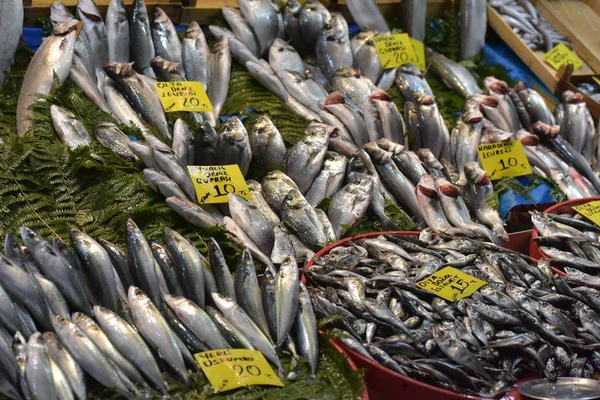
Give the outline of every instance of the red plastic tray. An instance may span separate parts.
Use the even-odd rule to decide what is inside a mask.
[[[600,200],[600,197],[590,197],[590,198],[570,200],[556,204],[544,210],[544,213],[567,214],[571,215],[575,215],[576,211],[572,207],[587,203],[593,201]],[[539,246],[533,239],[534,238],[540,236],[534,225],[532,232],[531,238],[529,246],[529,255],[535,259],[550,258],[542,252]]]
[[[386,399],[401,399],[436,400],[481,399],[481,398],[458,393],[427,384],[399,374],[368,359],[344,345],[336,339],[331,339],[347,352],[358,367],[366,369],[365,379],[371,400]],[[388,231],[365,234],[343,239],[324,248],[315,255],[315,257],[323,256],[330,252],[333,248],[345,245],[347,242],[387,234],[402,236],[417,236],[419,232],[397,231]],[[516,388],[500,397],[504,400],[524,400]],[[530,380],[537,379],[535,375],[518,382],[521,384]],[[312,259],[306,265],[305,270],[309,270],[314,263]]]

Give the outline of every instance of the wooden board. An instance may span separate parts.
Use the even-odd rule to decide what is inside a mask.
[[[549,20],[556,30],[568,38],[579,57],[583,60],[593,69],[595,73],[600,73],[600,0],[532,0],[532,2],[544,17]]]
[[[498,12],[488,4],[488,23],[504,41],[548,88],[553,92],[558,82],[557,71],[550,66],[544,59],[544,51],[532,51],[517,35],[507,23],[503,20]],[[584,65],[573,73],[574,76],[580,76],[593,75],[595,71],[584,61]]]

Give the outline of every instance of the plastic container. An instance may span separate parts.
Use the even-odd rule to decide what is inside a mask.
[[[333,339],[352,359],[357,367],[366,369],[365,380],[371,400],[396,399],[441,400],[453,400],[480,399],[480,398],[454,392],[430,385],[402,375],[368,359],[338,341]],[[317,253],[315,257],[326,255],[335,247],[344,246],[347,242],[388,234],[402,236],[417,236],[419,232],[395,231],[388,231],[365,234],[341,240],[326,247]],[[516,388],[500,397],[504,400],[524,400]],[[314,265],[312,258],[306,265],[305,270],[309,270]],[[523,379],[520,383],[535,379],[535,375],[527,379]]]
[[[584,204],[593,201],[600,200],[600,197],[591,197],[589,198],[570,200],[556,204],[544,210],[544,213],[564,214],[575,215],[576,211],[572,207]],[[550,258],[545,254],[544,254],[537,243],[533,239],[540,236],[534,225],[532,232],[531,238],[529,246],[529,256],[537,260],[544,258]]]

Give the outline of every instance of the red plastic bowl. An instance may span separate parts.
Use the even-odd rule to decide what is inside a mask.
[[[376,363],[349,348],[336,339],[332,339],[349,355],[358,367],[366,369],[365,379],[371,400],[386,399],[394,399],[399,398],[425,400],[452,400],[481,399],[481,398],[458,393],[427,384],[399,374]],[[326,247],[317,253],[315,257],[324,256],[336,247],[342,246],[351,241],[388,234],[402,236],[417,236],[419,232],[397,231],[389,231],[364,234],[341,240]],[[500,397],[503,400],[524,400],[516,388]],[[314,265],[313,258],[306,265],[305,270],[309,270]],[[520,384],[537,378],[534,375],[519,382]]]
[[[576,211],[572,207],[584,204],[593,201],[600,200],[600,197],[590,197],[590,198],[570,200],[556,204],[544,210],[544,213],[567,214],[571,215],[575,215]],[[533,258],[537,260],[541,259],[550,258],[545,254],[544,254],[537,243],[532,239],[534,238],[540,236],[534,225],[532,232],[531,239],[529,247],[529,255]]]
[[[346,359],[350,369],[354,371],[358,371],[358,367],[353,360],[349,355],[346,350],[346,349],[341,346],[340,342],[334,339],[331,339],[327,342],[338,351]],[[361,400],[370,400],[366,384],[365,382],[365,386],[361,396]]]

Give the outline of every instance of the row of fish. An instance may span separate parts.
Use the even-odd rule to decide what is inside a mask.
[[[24,247],[11,235],[6,236],[4,254],[0,257],[0,394],[12,399],[86,399],[89,393],[87,376],[127,398],[150,397],[154,389],[169,397],[164,371],[189,386],[188,369],[199,371],[192,354],[208,350],[234,348],[258,349],[283,373],[284,369],[277,354],[280,349],[292,355],[292,374],[302,354],[307,359],[314,378],[317,365],[318,352],[317,325],[307,290],[299,280],[297,263],[291,255],[284,256],[278,273],[268,269],[260,286],[249,250],[245,250],[236,264],[233,276],[218,243],[213,239],[208,240],[208,260],[193,245],[175,230],[164,228],[165,245],[147,241],[133,221],[128,220],[126,234],[127,254],[115,245],[101,239],[95,240],[80,231],[70,231],[72,248],[56,238],[49,242],[30,229],[21,228]]]
[[[565,279],[585,284],[592,287],[600,288],[600,281],[597,276],[600,266],[600,247],[598,247],[600,228],[577,213],[577,215],[532,212],[531,221],[539,234],[532,239],[540,246],[542,253],[549,258],[551,264],[564,270],[568,275]]]
[[[452,391],[485,398],[496,397],[512,389],[521,378],[535,375],[554,380],[561,376],[594,378],[594,374],[600,371],[599,331],[600,294],[587,278],[576,279],[554,275],[546,259],[536,263],[520,254],[476,241],[431,235],[431,231],[425,230],[418,236],[395,236],[387,235],[362,239],[334,249],[326,255],[315,258],[315,264],[305,273],[310,294],[317,317],[332,320],[330,327],[347,347],[367,358],[399,374]],[[468,297],[450,303],[415,284],[447,266],[451,266],[488,283]],[[465,281],[455,281],[462,290],[466,285]]]
[[[547,52],[561,42],[571,48],[569,40],[565,36],[558,32],[546,18],[542,16],[535,6],[528,0],[489,0],[489,4],[499,13],[504,22],[508,24],[527,46],[533,50],[540,50]]]

